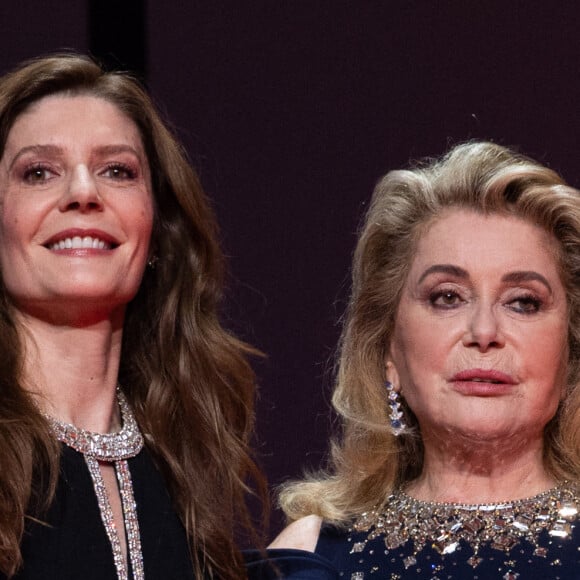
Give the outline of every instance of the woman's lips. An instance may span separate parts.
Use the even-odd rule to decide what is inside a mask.
[[[53,252],[71,254],[100,252],[112,250],[118,246],[118,242],[110,235],[102,231],[96,230],[69,229],[54,235],[42,245]]]
[[[512,376],[504,372],[496,370],[486,370],[485,369],[469,369],[458,372],[451,379],[454,389],[463,394],[471,396],[496,396],[505,394],[509,392],[517,382]]]

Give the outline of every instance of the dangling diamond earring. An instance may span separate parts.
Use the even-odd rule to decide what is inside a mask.
[[[407,426],[402,419],[404,417],[400,407],[400,398],[392,383],[386,380],[385,385],[387,390],[388,401],[390,408],[390,413],[389,417],[390,421],[390,427],[393,435],[398,436],[402,434],[407,428]]]

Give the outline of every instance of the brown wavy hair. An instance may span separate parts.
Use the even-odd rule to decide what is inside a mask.
[[[151,169],[156,214],[150,248],[158,258],[155,269],[147,269],[137,294],[126,310],[119,378],[187,532],[198,577],[240,578],[245,576],[240,555],[235,543],[236,530],[251,530],[251,519],[245,502],[251,480],[264,499],[265,483],[251,456],[248,443],[252,432],[255,378],[247,359],[258,352],[228,333],[219,322],[219,311],[224,279],[224,260],[219,246],[216,222],[197,176],[178,141],[160,117],[148,94],[134,78],[124,73],[108,72],[88,57],[72,54],[60,54],[30,61],[0,79],[0,159],[4,153],[7,137],[17,117],[38,100],[53,94],[96,96],[114,104],[138,126]],[[0,484],[0,571],[10,576],[23,564],[19,546],[32,505],[41,510],[49,505],[55,490],[59,467],[59,448],[22,384],[23,350],[10,301],[0,278]]]
[[[300,482],[290,483],[282,489],[280,502],[290,520],[314,513],[335,524],[345,524],[358,514],[383,504],[393,489],[417,477],[422,470],[423,448],[418,423],[410,409],[406,408],[406,422],[411,428],[407,434],[396,437],[388,429],[388,410],[384,387],[384,360],[389,347],[400,297],[420,237],[433,221],[452,208],[467,209],[484,214],[512,215],[540,226],[557,241],[560,274],[568,300],[568,368],[566,397],[544,432],[544,461],[546,468],[555,478],[577,480],[580,475],[580,286],[580,192],[566,184],[558,174],[527,157],[491,142],[470,142],[456,146],[442,158],[425,160],[409,169],[389,172],[376,186],[370,207],[361,228],[353,263],[351,296],[345,317],[338,357],[338,367],[333,403],[342,423],[342,435],[333,442],[329,469]]]

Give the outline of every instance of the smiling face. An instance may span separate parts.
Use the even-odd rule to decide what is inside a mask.
[[[9,134],[0,164],[0,267],[7,292],[22,312],[76,315],[96,309],[106,312],[126,305],[138,290],[147,259],[153,220],[153,202],[149,167],[139,132],[135,124],[114,105],[102,99],[91,96],[47,96],[35,103],[17,118]]]
[[[394,381],[417,417],[424,437],[432,436],[447,438],[458,433],[483,438],[518,436],[541,437],[545,425],[555,413],[563,391],[563,372],[567,359],[567,303],[556,260],[557,242],[540,228],[517,218],[496,215],[486,216],[463,210],[453,210],[434,222],[420,238],[399,305],[388,359],[394,366]]]

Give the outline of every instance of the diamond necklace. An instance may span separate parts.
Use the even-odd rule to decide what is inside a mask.
[[[111,506],[100,468],[99,462],[113,463],[121,499],[133,580],[144,580],[144,570],[138,521],[131,477],[127,459],[136,456],[143,447],[144,441],[131,409],[123,393],[117,388],[117,397],[122,419],[122,428],[120,432],[103,434],[88,431],[60,421],[44,413],[57,439],[83,455],[91,476],[103,523],[112,548],[114,562],[119,580],[129,580],[129,573],[122,550],[120,539],[115,524]]]
[[[416,556],[427,545],[443,556],[454,553],[462,540],[472,547],[474,553],[467,561],[475,569],[483,560],[478,554],[481,546],[488,545],[494,549],[509,552],[520,540],[526,540],[534,546],[534,556],[546,557],[548,549],[538,544],[539,534],[545,529],[550,537],[566,539],[570,537],[580,504],[579,489],[575,484],[565,481],[556,487],[530,498],[493,504],[460,504],[427,502],[414,499],[402,491],[396,491],[388,499],[384,509],[363,513],[353,526],[355,532],[369,532],[366,539],[353,545],[352,553],[363,552],[368,541],[383,536],[385,545],[389,550],[398,549],[410,539],[413,543],[413,554],[404,560],[405,567],[409,568],[417,563]]]

